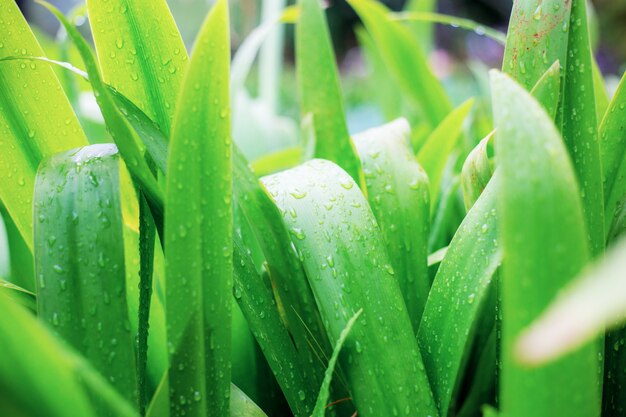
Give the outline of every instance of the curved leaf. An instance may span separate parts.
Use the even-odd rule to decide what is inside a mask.
[[[427,245],[430,222],[429,184],[427,175],[415,159],[410,146],[410,128],[406,120],[401,119],[356,135],[354,139],[363,164],[370,206],[382,231],[393,270],[406,304],[414,331],[417,331],[430,286],[427,264]]]
[[[428,175],[430,181],[431,199],[431,204],[434,205],[440,192],[440,184],[444,169],[450,155],[456,146],[459,137],[460,137],[462,126],[474,103],[474,99],[470,99],[448,114],[430,135],[417,154],[417,159],[420,163]]]
[[[312,417],[323,417],[325,414],[325,410],[328,400],[330,392],[330,385],[334,371],[335,366],[340,352],[355,322],[363,311],[362,308],[349,320],[336,343],[333,353],[330,359],[328,367],[326,371],[323,383],[315,405],[315,409],[313,410]]]
[[[289,403],[291,409],[296,417],[305,417],[310,416],[314,403],[315,387],[307,377],[305,370],[308,364],[302,362],[286,328],[283,324],[273,296],[271,288],[258,273],[239,237],[236,236],[234,248],[234,263],[235,267],[234,284],[234,295],[252,331]]]
[[[0,155],[0,163],[5,169],[0,170],[0,198],[8,211],[25,241],[32,251],[32,196],[37,168],[42,159],[53,154],[88,144],[86,138],[56,76],[48,65],[42,65],[32,61],[4,62],[0,64],[0,144],[2,148]],[[0,23],[0,32],[2,36],[0,43],[0,58],[13,55],[29,55],[42,56],[43,52],[34,36],[13,0],[0,0],[2,19]]]
[[[59,20],[76,46],[85,65],[98,105],[102,112],[107,128],[111,134],[130,172],[136,180],[140,182],[146,195],[154,207],[163,208],[163,194],[144,158],[140,149],[137,135],[116,105],[100,75],[95,59],[87,43],[76,29],[56,8],[45,2],[39,2],[45,7]],[[160,217],[160,212],[154,214]]]
[[[363,308],[362,319],[356,322],[345,343],[339,359],[359,415],[364,417],[388,415],[401,411],[407,414],[437,415],[417,345],[400,291],[385,252],[384,242],[373,215],[364,197],[351,177],[334,164],[323,160],[314,160],[293,169],[263,178],[263,183],[279,208],[285,213],[284,220],[292,235],[292,241],[300,255],[331,341],[335,344],[349,320],[359,309]],[[410,387],[401,390],[397,387]]]
[[[351,0],[349,2],[359,15],[378,48],[392,75],[413,101],[424,113],[426,120],[433,129],[440,124],[452,109],[450,102],[442,86],[429,67],[424,51],[409,29],[402,26],[400,22],[394,21],[385,7],[381,4],[372,0]]]
[[[168,135],[174,114],[174,107],[182,82],[188,59],[184,44],[166,2],[162,0],[88,0],[87,2],[93,35],[104,80],[127,97],[140,108]]]
[[[88,358],[96,369],[113,382],[119,393],[132,403],[137,404],[137,380],[133,339],[131,334],[126,299],[123,247],[119,245],[122,235],[122,218],[120,205],[119,170],[117,150],[113,144],[90,146],[56,155],[43,161],[38,171],[34,196],[34,247],[37,284],[37,307],[39,316],[59,335]]]

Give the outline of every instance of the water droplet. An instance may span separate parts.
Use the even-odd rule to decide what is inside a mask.
[[[290,195],[296,199],[301,199],[305,197],[306,197],[307,194],[306,191],[302,191],[296,188],[294,188]]]
[[[195,402],[200,402],[202,397],[199,391],[194,391],[193,398]]]
[[[54,312],[52,316],[52,324],[55,326],[59,326],[60,322],[59,321],[58,313],[56,312]]]
[[[542,6],[543,5],[539,4],[533,14],[533,19],[536,20],[540,20],[542,17]]]
[[[115,44],[118,49],[122,49],[124,45],[124,39],[122,38],[117,38]]]
[[[298,395],[300,400],[303,401],[306,399],[306,395],[304,391],[303,390],[299,390]]]
[[[186,226],[185,226],[181,224],[178,229],[179,235],[182,238],[186,237],[187,235],[188,230],[187,230]]]
[[[55,264],[53,267],[54,272],[61,274],[65,273],[65,269],[60,265],[59,264]]]
[[[306,236],[305,235],[304,231],[302,229],[295,227],[294,227],[290,229],[290,233],[294,236],[299,240],[304,240]]]
[[[351,179],[348,179],[340,181],[340,185],[345,189],[348,190],[352,188],[353,188],[354,183]]]

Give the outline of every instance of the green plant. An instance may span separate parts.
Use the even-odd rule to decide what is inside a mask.
[[[0,352],[0,416],[325,416],[481,416],[626,416],[624,328],[618,327],[625,310],[623,268],[626,188],[625,82],[610,101],[590,49],[585,1],[516,1],[507,36],[470,21],[432,13],[434,2],[410,2],[403,14],[393,14],[374,0],[349,1],[364,23],[357,35],[373,67],[371,78],[383,90],[372,94],[390,123],[350,136],[339,75],[322,7],[317,0],[304,0],[278,14],[279,1],[263,13],[269,18],[243,42],[231,63],[228,1],[218,0],[208,15],[189,56],[164,0],[87,0],[96,54],[78,31],[74,19],[43,3],[62,23],[61,47],[72,64],[47,58],[13,0],[0,0],[0,263]],[[459,25],[506,43],[503,70],[490,72],[491,93],[469,98],[457,108],[428,64],[433,22]],[[299,136],[294,121],[279,114],[278,86],[280,35],[272,39],[272,28],[295,23],[296,82],[300,105]],[[88,123],[77,98],[81,87],[93,91],[108,137]],[[244,82],[265,39],[260,97],[252,99]]]

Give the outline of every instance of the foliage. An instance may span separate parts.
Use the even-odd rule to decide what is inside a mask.
[[[0,268],[0,415],[14,416],[235,417],[290,416],[476,416],[481,415],[603,417],[626,416],[626,373],[624,271],[626,212],[625,80],[609,101],[589,43],[587,7],[584,0],[516,1],[506,39],[502,71],[475,70],[490,87],[458,100],[459,94],[439,80],[428,59],[434,22],[456,25],[504,42],[505,35],[470,21],[433,13],[436,2],[409,2],[406,11],[396,15],[374,0],[349,0],[363,24],[356,35],[372,67],[369,81],[379,89],[368,94],[388,122],[363,132],[349,132],[347,107],[323,8],[317,0],[303,0],[282,11],[282,2],[267,2],[264,22],[242,43],[231,63],[229,3],[219,0],[212,7],[189,55],[165,0],[87,0],[95,51],[76,26],[81,9],[67,17],[44,3],[63,25],[58,47],[47,41],[43,50],[13,0],[0,0]],[[295,25],[295,83],[299,107],[281,112],[279,81],[281,76],[280,33],[286,23]],[[77,95],[76,77],[92,94],[102,120],[87,123]],[[245,83],[265,42],[260,72],[260,97],[253,97]]]

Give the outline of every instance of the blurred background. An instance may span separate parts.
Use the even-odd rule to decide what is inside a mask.
[[[234,107],[239,110],[234,112],[234,138],[241,142],[256,142],[240,144],[251,160],[295,143],[300,132],[295,77],[293,67],[293,25],[282,25],[280,40],[269,41],[272,51],[261,52],[260,64],[252,68],[245,84],[245,96],[238,97]],[[354,133],[379,124],[399,116],[411,118],[406,109],[394,101],[393,93],[383,91],[384,68],[376,70],[376,52],[359,49],[359,20],[345,0],[326,0],[327,14],[341,75],[349,128]],[[446,25],[435,24],[433,28],[434,38],[425,42],[434,71],[443,82],[454,104],[458,105],[470,96],[484,97],[486,111],[489,107],[485,68],[501,66],[503,47],[495,41],[476,32]],[[606,79],[609,92],[613,90],[626,67],[626,0],[595,0],[590,4],[590,21],[594,48],[599,66]],[[512,0],[382,0],[391,9],[397,11],[409,8],[413,10],[432,10],[440,13],[469,19],[502,32],[506,32]],[[265,18],[295,0],[230,0],[231,9],[233,54],[254,28]],[[168,0],[169,6],[187,45],[191,49],[196,33],[214,0]],[[33,26],[40,29],[38,35],[48,55],[54,56],[58,24],[47,11],[30,0],[16,0]],[[67,14],[84,0],[49,0]],[[84,17],[80,28],[85,36],[89,37],[88,21]],[[238,117],[248,120],[253,116],[259,123],[238,123]],[[259,129],[266,131],[259,140]],[[81,66],[78,58],[74,65]],[[268,124],[268,117],[274,122]],[[259,147],[260,141],[266,145]]]
[[[619,66],[626,61],[626,2],[613,0],[595,0],[590,3],[595,15],[594,30],[596,36],[598,60],[604,74],[617,74],[624,70]],[[495,28],[506,30],[512,4],[512,0],[439,0],[437,7],[439,13],[468,18]],[[490,61],[497,61],[501,54],[496,48],[483,45],[485,39],[450,27],[438,26],[436,30],[437,46],[451,54],[456,59],[463,60],[469,57]],[[355,44],[354,27],[358,22],[356,15],[345,1],[337,0],[328,0],[328,17],[333,37],[340,59],[348,57],[351,49]],[[214,0],[168,0],[171,10],[188,45],[192,44],[198,29]],[[234,21],[234,38],[235,44],[257,25],[261,16],[263,0],[232,0],[231,4]],[[58,27],[57,22],[32,0],[16,0],[30,20],[52,35]],[[54,0],[50,2],[66,12],[82,2],[82,0]],[[393,10],[400,10],[405,6],[406,0],[384,0],[383,3]],[[286,56],[291,55],[286,50]]]

